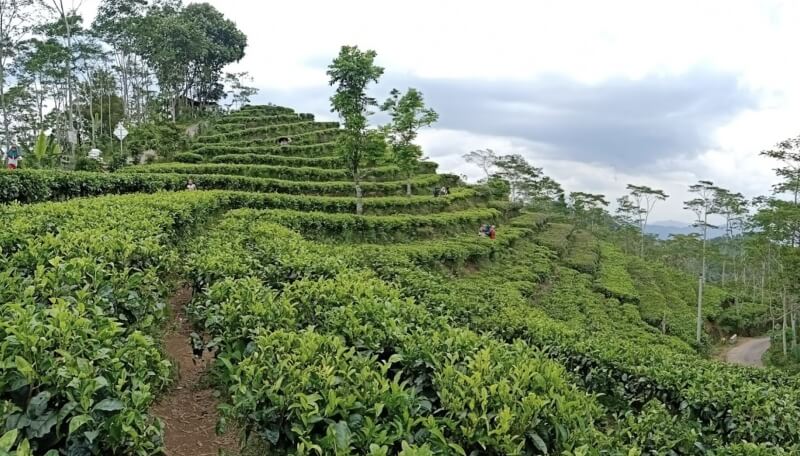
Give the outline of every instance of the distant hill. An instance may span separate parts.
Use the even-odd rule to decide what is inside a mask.
[[[662,221],[654,222],[648,225],[646,231],[649,234],[655,235],[660,239],[667,239],[670,234],[680,234],[685,235],[697,232],[699,234],[699,229],[692,226],[689,223],[669,220],[667,221]],[[723,229],[710,229],[708,235],[709,239],[722,236],[725,234]]]

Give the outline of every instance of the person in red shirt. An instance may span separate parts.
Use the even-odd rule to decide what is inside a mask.
[[[492,240],[496,239],[496,229],[494,225],[492,225],[489,230],[489,236]]]

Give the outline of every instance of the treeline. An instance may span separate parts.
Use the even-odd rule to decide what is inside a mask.
[[[146,148],[163,136],[175,136],[168,126],[160,133],[154,123],[202,115],[224,99],[226,108],[244,105],[256,90],[245,85],[249,78],[246,73],[232,74],[223,72],[226,65],[242,59],[248,40],[235,24],[209,4],[197,3],[184,6],[180,0],[102,0],[93,23],[86,23],[80,3],[69,0],[0,0],[0,105],[2,146],[17,144],[30,153],[41,132],[50,133],[46,149],[40,155],[70,155],[96,147],[110,152],[114,145],[113,131],[121,121],[131,129],[131,142]]]

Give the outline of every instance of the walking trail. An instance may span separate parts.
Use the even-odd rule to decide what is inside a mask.
[[[196,456],[239,455],[238,441],[235,431],[231,430],[219,437],[215,431],[218,416],[217,407],[218,402],[214,395],[214,390],[203,382],[204,373],[211,362],[211,356],[206,355],[203,360],[194,360],[190,343],[191,325],[184,311],[184,306],[190,302],[192,297],[192,289],[185,285],[170,299],[171,314],[173,319],[165,336],[165,347],[169,357],[178,367],[178,377],[171,390],[166,393],[152,409],[152,413],[165,423],[165,444],[167,456]]]
[[[758,338],[743,338],[739,340],[735,347],[731,348],[727,353],[725,357],[726,361],[730,363],[756,367],[764,367],[762,360],[763,356],[770,347],[770,337],[760,337]]]

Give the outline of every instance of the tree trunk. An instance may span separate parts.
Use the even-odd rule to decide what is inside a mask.
[[[662,317],[661,328],[662,334],[666,334],[666,327],[667,315],[666,308],[665,310]]]
[[[112,144],[113,142],[113,130],[114,132],[113,122],[112,109],[113,101],[112,103],[113,90],[109,91],[108,98],[108,123],[109,135],[112,136]]]
[[[704,280],[702,272],[699,277],[698,294],[697,312],[696,329],[696,341],[698,345],[701,343],[702,337],[702,322],[703,316],[702,311]]]
[[[641,229],[640,252],[640,256],[643,260],[644,258],[645,238],[645,225],[642,225]]]
[[[722,263],[722,268],[721,283],[723,287],[724,287],[726,280],[726,262],[724,259]]]
[[[793,350],[796,348],[797,344],[796,320],[795,306],[793,305],[790,312],[791,323],[792,337],[792,341],[791,346]]]
[[[128,57],[125,52],[121,52],[120,59],[121,64],[120,66],[123,101],[123,117],[127,117],[129,112],[129,105],[130,101],[129,94],[129,73],[128,75],[129,67]]]
[[[787,325],[787,300],[786,291],[784,286],[782,294],[782,301],[783,315],[781,328],[782,346],[783,355],[786,356],[788,352],[787,345],[786,333]]]
[[[356,196],[356,214],[360,216],[361,215],[363,214],[363,198],[362,189],[360,185],[360,183],[356,182],[355,186]]]
[[[704,217],[703,234],[701,270],[699,276],[698,296],[696,330],[696,341],[698,345],[701,343],[703,317],[702,310],[703,298],[704,284],[706,280],[706,244],[708,224],[707,223],[707,212]]]
[[[94,116],[93,104],[93,100],[90,99],[88,104],[90,117],[91,121],[91,135],[92,147],[97,147],[96,140],[96,120]],[[93,94],[90,93],[90,97],[93,98]]]
[[[67,78],[67,104],[66,108],[68,129],[67,132],[68,137],[74,127],[73,123],[72,100],[73,93],[72,86],[72,74],[73,70],[72,65],[72,43],[71,28],[67,16],[67,12],[63,8],[63,3],[61,4],[61,10],[66,29],[67,49],[69,54],[66,60]],[[74,163],[75,149],[75,144],[71,141],[68,140],[70,147],[71,154],[71,159]]]
[[[3,132],[4,140],[4,144],[6,151],[9,149],[10,144],[9,125],[5,89],[5,72],[4,65],[0,65],[0,106],[2,110]]]
[[[43,104],[44,106],[44,95],[42,87],[43,82],[41,80],[41,76],[36,76],[38,80],[37,97],[37,107],[39,128],[43,130],[44,124],[43,111],[44,109]]]

